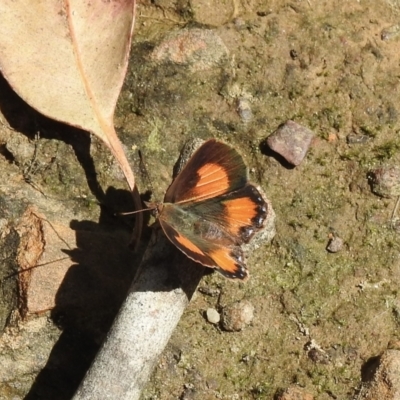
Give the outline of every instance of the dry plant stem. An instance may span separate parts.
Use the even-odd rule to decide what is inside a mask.
[[[168,342],[203,274],[204,267],[191,261],[170,244],[159,229],[153,233],[151,242],[147,250],[140,268],[126,299],[102,347],[80,386],[74,396],[72,400],[105,399],[127,399],[132,400],[139,399],[141,393],[148,380],[156,361]]]
[[[398,196],[396,202],[395,206],[392,212],[391,219],[391,224],[392,228],[394,227],[395,223],[395,219],[396,215],[400,202],[400,196]]]

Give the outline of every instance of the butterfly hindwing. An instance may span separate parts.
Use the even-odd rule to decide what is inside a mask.
[[[233,241],[239,244],[248,242],[257,230],[262,227],[267,216],[268,210],[267,204],[263,199],[258,190],[252,184],[247,184],[241,189],[201,202],[192,202],[187,204],[183,204],[181,207],[186,213],[196,215],[197,219],[203,219],[215,225],[227,235],[231,236]]]
[[[233,238],[213,228],[208,221],[200,220],[193,224],[188,224],[183,220],[177,224],[177,218],[182,218],[181,210],[172,204],[165,204],[160,219],[160,223],[168,239],[180,250],[190,258],[208,267],[217,269],[225,276],[231,279],[238,279],[245,280],[248,276],[248,272],[244,262],[244,258],[242,250],[235,242]],[[169,223],[174,221],[174,227]]]
[[[182,203],[194,201],[201,201],[221,195],[228,192],[236,190],[244,186],[247,181],[247,170],[242,158],[236,150],[225,144],[212,139],[204,143],[193,155],[168,189],[165,196],[164,202],[169,203]]]

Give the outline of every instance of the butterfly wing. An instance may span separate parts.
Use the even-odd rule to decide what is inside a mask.
[[[193,260],[211,268],[215,268],[222,274],[228,278],[233,279],[246,280],[248,277],[248,273],[241,248],[235,244],[233,240],[219,231],[212,229],[207,222],[201,221],[197,221],[193,224],[182,219],[181,210],[176,207],[172,204],[166,204],[164,207],[159,219],[161,226],[169,240],[180,250],[187,256]],[[182,223],[175,224],[177,218]]]
[[[258,190],[252,185],[247,182],[247,170],[242,158],[237,151],[223,143],[212,140],[208,140],[194,154],[166,192],[163,206],[160,210],[159,221],[166,235],[173,244],[190,258],[208,267],[215,268],[228,278],[245,280],[249,276],[244,260],[241,244],[249,241],[256,231],[261,228],[267,216],[267,205]]]
[[[238,245],[249,242],[252,236],[263,226],[268,214],[268,206],[257,189],[252,184],[246,184],[245,186],[235,191],[227,193],[223,195],[200,202],[192,202],[181,205],[182,210],[189,214],[195,215],[197,219],[205,221],[223,231],[226,237],[232,237],[232,242]]]
[[[212,139],[205,142],[193,155],[168,189],[164,199],[164,203],[183,203],[196,201],[197,202],[216,197],[228,192],[236,190],[244,186],[247,181],[247,170],[242,158],[236,150],[225,144]]]

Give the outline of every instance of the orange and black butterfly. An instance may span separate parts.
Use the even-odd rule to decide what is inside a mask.
[[[268,212],[268,206],[255,186],[248,182],[247,169],[241,156],[236,150],[225,144],[214,140],[208,140],[196,151],[170,186],[165,194],[164,203],[156,205],[158,219],[163,230],[170,241],[188,257],[205,266],[216,269],[227,278],[243,280],[248,279],[248,273],[241,245],[248,242],[256,232],[262,228]]]

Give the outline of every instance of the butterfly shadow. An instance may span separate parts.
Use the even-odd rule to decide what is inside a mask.
[[[0,123],[11,127],[15,132],[8,130],[7,136],[0,138],[0,155],[10,163],[18,166],[24,179],[20,185],[29,185],[32,192],[37,194],[46,209],[46,199],[55,202],[57,197],[61,209],[72,203],[65,199],[62,192],[55,198],[49,197],[44,181],[59,182],[51,179],[59,172],[75,182],[73,189],[85,183],[95,199],[101,206],[99,221],[71,221],[70,228],[76,232],[77,249],[67,249],[66,253],[74,263],[69,269],[60,286],[55,299],[56,305],[50,315],[53,322],[62,332],[52,349],[46,364],[38,375],[25,399],[70,399],[94,357],[103,337],[108,330],[127,292],[143,253],[143,248],[136,253],[132,253],[128,247],[131,241],[133,223],[128,217],[116,218],[113,212],[132,210],[133,205],[131,192],[110,188],[104,192],[98,182],[95,164],[90,152],[91,138],[88,133],[52,120],[42,115],[24,102],[12,89],[6,80],[0,75],[0,109],[4,117]],[[53,150],[55,160],[49,158],[46,149]],[[55,327],[49,332],[45,331],[44,335],[57,335]],[[48,148],[43,150],[41,139],[45,139]],[[37,153],[32,157],[31,150],[38,145]],[[48,339],[43,338],[43,346],[47,346]],[[51,264],[46,267],[51,272]],[[34,203],[31,197],[28,201]],[[38,133],[41,137],[36,140]]]
[[[107,209],[107,205],[117,201],[128,203],[132,208],[132,195],[128,192],[122,193],[115,190],[108,190],[105,194],[98,183],[94,162],[90,154],[90,134],[54,121],[42,115],[24,102],[12,89],[0,73],[0,109],[4,117],[0,122],[3,126],[7,124],[16,131],[4,130],[6,136],[0,138],[0,155],[10,163],[18,166],[25,181],[21,181],[21,186],[29,183],[31,191],[41,197],[42,203],[46,205],[47,193],[40,191],[41,179],[45,179],[49,172],[49,164],[56,165],[49,158],[45,151],[39,151],[32,158],[32,148],[41,145],[41,141],[36,139],[38,132],[41,138],[48,139],[47,144],[53,149],[65,143],[73,149],[69,153],[76,165],[76,158],[83,171],[82,176],[96,200],[106,205],[98,223],[87,221],[73,221],[70,227],[76,231],[76,242],[79,246],[76,262],[68,271],[57,293],[56,306],[51,313],[51,319],[63,330],[52,350],[45,366],[35,380],[25,399],[69,399],[91,361],[98,347],[98,338],[106,332],[117,312],[134,274],[134,270],[128,260],[133,263],[134,257],[127,248],[131,235],[129,226],[114,221]],[[56,157],[66,164],[71,160],[59,154],[55,150]],[[67,206],[61,193],[59,197],[60,209]],[[55,327],[49,332],[45,329],[45,335],[57,335]],[[43,338],[43,346],[47,347],[49,339]],[[27,198],[28,202],[34,202],[33,198]],[[45,267],[51,272],[51,265]],[[115,265],[119,267],[108,270]]]
[[[203,273],[203,267],[187,258],[168,241],[159,229],[144,232],[142,244],[138,252],[134,253],[130,250],[132,223],[127,219],[115,218],[114,210],[125,211],[133,209],[131,192],[109,188],[106,192],[99,186],[95,165],[90,153],[91,139],[87,133],[54,121],[38,113],[15,94],[4,78],[0,74],[0,108],[8,123],[16,131],[14,136],[23,135],[33,142],[37,133],[44,139],[55,139],[71,146],[76,157],[84,172],[84,176],[91,192],[101,206],[101,214],[98,222],[84,220],[71,222],[69,227],[75,231],[77,248],[65,249],[65,253],[73,263],[64,277],[56,296],[56,306],[51,312],[51,319],[62,331],[48,358],[45,366],[37,376],[25,400],[54,398],[66,400],[71,398],[95,356],[129,290],[164,292],[181,288],[186,296],[190,299]],[[0,144],[0,154],[10,162],[19,164],[15,154],[8,150],[7,145]],[[147,278],[138,285],[130,286],[140,265],[140,276]],[[152,236],[143,261],[141,264],[145,246]],[[33,185],[28,176],[24,176],[26,183]],[[32,175],[33,180],[41,177]]]
[[[130,224],[121,223],[120,219],[112,216],[108,207],[102,207],[99,222],[73,220],[70,225],[76,236],[76,248],[63,250],[70,258],[73,263],[65,276],[56,296],[56,306],[51,312],[51,319],[62,331],[49,356],[47,363],[38,375],[25,400],[56,398],[60,400],[66,400],[72,397],[93,361],[129,291],[166,292],[181,289],[190,300],[203,274],[204,267],[190,260],[171,244],[159,228],[145,230],[139,251],[133,253],[129,248],[131,235]],[[118,204],[122,197],[130,197],[130,192],[109,188],[104,195],[105,203]]]
[[[137,252],[132,252],[129,248],[131,237],[131,224],[114,216],[107,205],[132,201],[129,191],[110,188],[104,194],[104,202],[98,222],[83,220],[71,220],[70,227],[75,233],[76,248],[68,248],[66,244],[62,251],[71,259],[71,264],[62,281],[55,296],[55,306],[50,313],[51,320],[62,332],[52,349],[46,364],[37,376],[25,400],[54,398],[62,400],[71,398],[95,356],[117,313],[125,298],[141,260],[145,246],[142,244]]]

